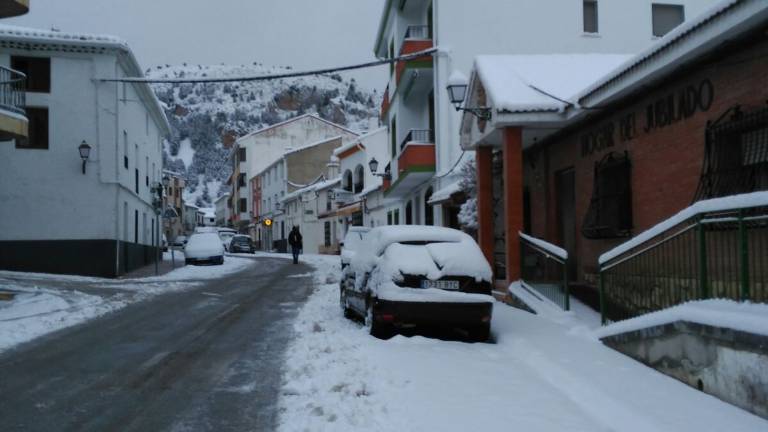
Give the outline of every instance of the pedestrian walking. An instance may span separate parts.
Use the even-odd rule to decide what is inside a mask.
[[[299,230],[299,226],[294,226],[289,234],[288,241],[291,247],[293,256],[293,263],[298,265],[298,258],[303,248],[303,238]]]

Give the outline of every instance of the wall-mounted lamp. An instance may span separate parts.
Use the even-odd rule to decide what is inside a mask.
[[[372,175],[382,177],[386,179],[390,178],[390,173],[385,171],[384,173],[378,173],[379,162],[373,157],[369,162],[369,168],[372,174]]]
[[[455,107],[456,111],[461,111],[468,112],[483,120],[489,121],[491,118],[491,109],[486,107],[462,107],[467,95],[468,84],[468,80],[465,75],[458,71],[454,71],[449,78],[448,83],[446,88],[451,102]]]
[[[82,173],[85,174],[86,172],[86,164],[88,159],[89,159],[91,147],[84,139],[78,148],[80,156],[82,160]]]

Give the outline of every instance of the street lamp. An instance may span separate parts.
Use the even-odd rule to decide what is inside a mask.
[[[82,160],[82,173],[85,174],[86,172],[86,163],[89,158],[90,154],[91,146],[87,144],[87,143],[84,139],[78,148],[80,156]]]
[[[487,121],[491,119],[491,110],[486,107],[466,107],[462,108],[462,105],[465,101],[467,95],[468,85],[468,80],[466,76],[456,69],[450,76],[446,88],[451,102],[455,107],[456,111],[463,111],[468,112],[483,120]]]
[[[390,173],[386,169],[384,173],[378,173],[379,162],[373,157],[369,162],[369,168],[372,174],[372,175],[382,177],[386,179],[390,179]]]

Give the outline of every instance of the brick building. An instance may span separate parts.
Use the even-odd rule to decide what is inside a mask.
[[[467,105],[491,110],[491,120],[486,122],[466,113],[461,124],[462,147],[477,150],[479,243],[494,264],[497,278],[507,282],[519,279],[523,268],[519,230],[561,246],[568,251],[568,279],[572,285],[595,286],[599,255],[624,242],[699,200],[768,189],[768,3],[760,0],[723,1],[669,33],[647,49],[613,67],[599,58],[580,58],[595,67],[580,69],[578,59],[496,56],[477,58],[470,84]],[[559,69],[572,79],[566,84],[548,69],[567,59],[570,69]]]

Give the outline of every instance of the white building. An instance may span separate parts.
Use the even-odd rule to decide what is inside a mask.
[[[196,227],[198,226],[198,222],[200,210],[196,205],[185,202],[184,205],[184,210],[183,227],[185,235],[189,235],[194,232]]]
[[[448,99],[446,88],[450,76],[457,71],[468,77],[476,54],[617,53],[633,54],[648,46],[661,35],[688,17],[694,17],[715,0],[572,0],[524,0],[510,1],[488,0],[467,1],[387,0],[381,18],[374,46],[376,57],[389,58],[437,47],[441,50],[438,54],[393,65],[382,107],[382,118],[389,131],[392,183],[385,191],[386,198],[400,201],[389,210],[394,222],[428,223],[430,200],[433,190],[443,196],[456,185],[459,160],[465,155],[459,144],[460,116]],[[434,205],[434,225],[457,226],[458,207],[442,199]],[[558,72],[567,80],[569,71],[564,69]]]
[[[226,193],[221,196],[215,200],[215,211],[216,225],[222,227],[231,225],[230,217],[229,204],[229,200],[230,194]]]
[[[202,226],[211,227],[216,225],[216,207],[207,207],[205,208],[201,208],[200,210],[202,214]]]
[[[387,128],[379,128],[334,151],[334,156],[338,157],[341,182],[334,192],[338,208],[335,212],[341,231],[337,234],[343,238],[349,226],[366,226],[373,227],[387,224],[387,213],[391,206],[399,204],[397,200],[385,199],[383,189],[386,181],[383,176],[374,174],[370,168],[372,159],[376,161],[378,174],[383,174],[383,168],[389,164],[390,160]]]
[[[116,276],[154,261],[159,228],[154,211],[152,185],[161,181],[161,145],[170,128],[157,99],[148,84],[125,84],[101,80],[142,76],[142,70],[127,43],[114,37],[58,32],[3,25],[0,29],[0,64],[26,73],[26,110],[29,121],[29,138],[0,143],[0,269],[108,276]],[[90,146],[89,158],[83,163],[78,148]]]
[[[340,136],[345,139],[352,139],[358,135],[346,128],[323,119],[316,114],[305,114],[272,126],[253,132],[238,139],[232,149],[231,158],[233,172],[230,182],[232,186],[231,196],[232,200],[232,218],[234,224],[248,226],[259,212],[253,205],[260,205],[260,198],[254,199],[254,190],[252,182],[255,176],[280,157],[287,151],[324,139]]]

